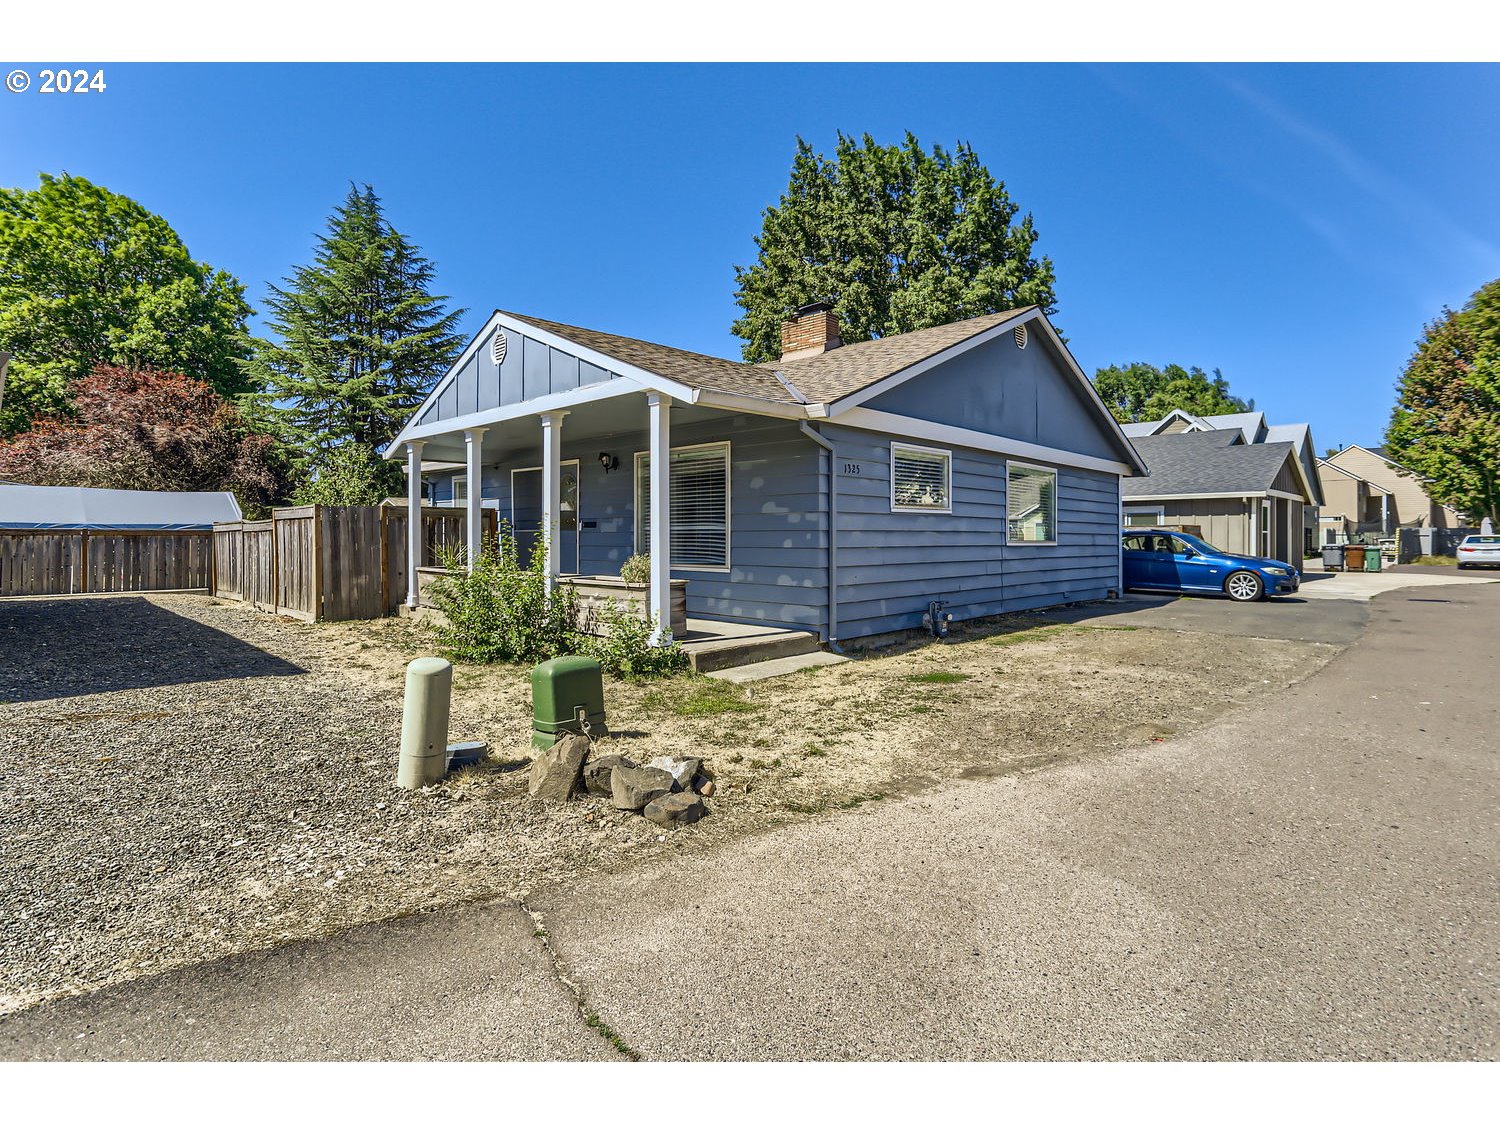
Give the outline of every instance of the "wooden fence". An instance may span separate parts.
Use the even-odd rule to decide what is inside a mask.
[[[215,558],[213,592],[221,598],[246,601],[260,609],[308,621],[370,619],[394,612],[406,598],[407,506],[386,504],[377,507],[312,505],[275,510],[269,520],[216,524],[213,533]],[[422,566],[434,562],[442,550],[464,546],[464,509],[423,507],[422,512],[424,535]],[[487,509],[484,514],[484,535],[496,535],[496,513]]]
[[[0,597],[55,594],[204,590],[210,587],[212,571],[213,533],[206,531],[110,530],[57,529],[35,530],[0,529]]]

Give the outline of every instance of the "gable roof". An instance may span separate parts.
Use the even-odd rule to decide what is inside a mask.
[[[1260,495],[1274,488],[1276,480],[1289,458],[1295,462],[1295,447],[1288,442],[1246,444],[1239,429],[1139,437],[1133,441],[1149,468],[1150,476],[1122,478],[1122,499],[1206,495]]]
[[[1369,488],[1390,495],[1390,490],[1328,459],[1321,457],[1317,459],[1317,464],[1320,470],[1326,468],[1338,473],[1355,481],[1365,483]]]

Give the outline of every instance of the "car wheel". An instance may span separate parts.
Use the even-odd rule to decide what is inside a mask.
[[[1226,592],[1232,599],[1243,602],[1250,602],[1258,600],[1263,596],[1264,588],[1262,580],[1255,574],[1248,571],[1240,571],[1232,574],[1226,580],[1224,588]]]

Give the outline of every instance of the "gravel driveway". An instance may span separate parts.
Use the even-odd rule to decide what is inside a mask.
[[[1205,723],[1242,698],[1304,677],[1337,651],[1332,646],[1250,637],[1220,637],[1205,646],[1174,630],[1043,625],[1036,616],[960,633],[949,645],[909,645],[885,655],[739,688],[714,681],[608,685],[611,727],[632,757],[686,750],[707,758],[721,781],[707,821],[671,835],[598,799],[551,807],[525,796],[528,701],[524,668],[457,668],[451,737],[490,739],[492,759],[432,790],[410,793],[393,788],[404,662],[432,651],[432,639],[404,620],[308,626],[194,594],[0,601],[0,908],[10,920],[0,933],[0,1012],[193,962],[483,897],[523,898],[539,888],[677,851],[696,849],[898,794],[1149,743]]]

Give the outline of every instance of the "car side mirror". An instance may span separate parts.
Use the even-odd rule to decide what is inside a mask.
[[[1185,547],[1183,554],[1184,558],[1190,559],[1196,556],[1197,552],[1191,547]]]

